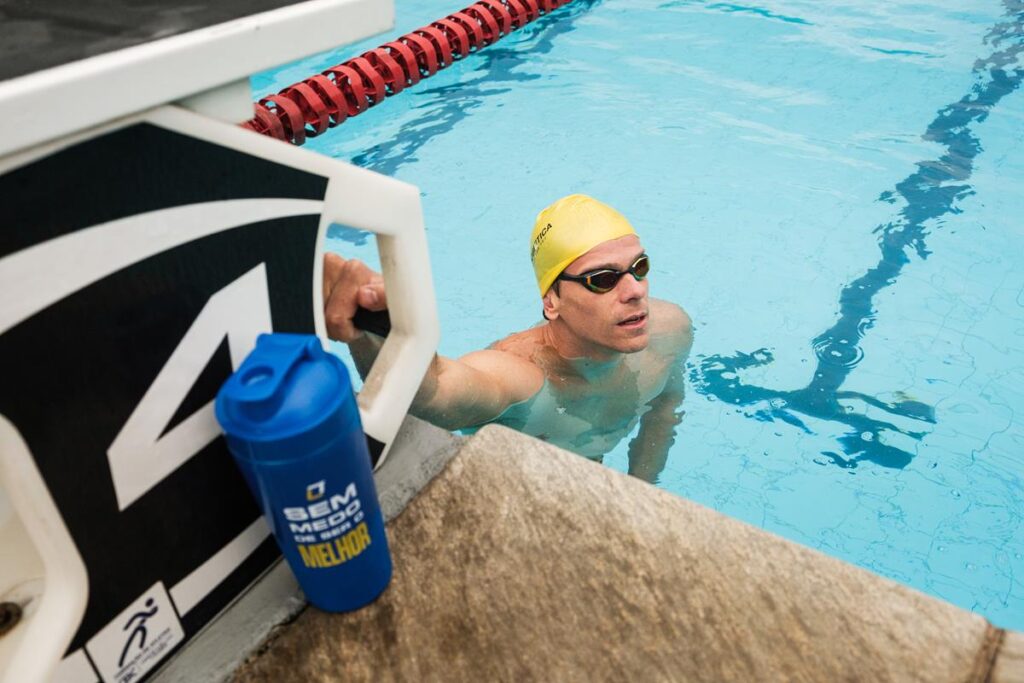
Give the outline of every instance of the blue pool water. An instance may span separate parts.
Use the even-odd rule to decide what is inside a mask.
[[[540,313],[528,257],[528,237],[536,211],[560,195],[581,191],[610,202],[632,219],[653,258],[652,295],[679,303],[694,317],[696,340],[688,365],[686,414],[658,486],[974,611],[1000,626],[1024,629],[1024,197],[1024,4],[1018,0],[915,2],[890,0],[715,2],[691,0],[579,0],[305,145],[309,149],[402,179],[421,187],[442,324],[441,353],[455,357],[538,322]],[[447,0],[397,1],[395,32],[256,76],[255,92],[266,94],[462,7]],[[340,229],[331,234],[331,248],[373,262],[372,239]],[[627,439],[603,460],[625,471]]]

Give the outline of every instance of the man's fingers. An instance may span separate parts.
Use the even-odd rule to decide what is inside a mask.
[[[386,295],[383,282],[375,282],[360,287],[358,295],[358,305],[372,311],[379,311],[387,309]]]
[[[355,296],[358,283],[353,281],[352,272],[352,263],[334,253],[325,253],[322,283],[325,321],[329,338],[346,342],[351,341],[361,335],[350,322],[357,306]]]
[[[361,334],[354,326],[351,320],[356,310],[356,299],[350,295],[346,296],[346,292],[343,287],[337,289],[325,304],[325,321],[329,338],[341,341],[348,342],[358,338]]]
[[[345,260],[338,255],[333,253],[325,253],[324,259],[322,283],[323,291],[323,300],[326,303],[330,297],[332,290],[338,283],[341,278],[344,268]]]
[[[352,318],[359,307],[374,311],[387,309],[387,301],[382,277],[358,259],[345,259],[333,253],[326,253],[324,258],[323,283],[324,312],[328,335],[332,339],[348,342],[359,338],[363,333],[352,324]]]

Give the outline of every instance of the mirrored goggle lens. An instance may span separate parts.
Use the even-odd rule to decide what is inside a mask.
[[[614,271],[602,271],[597,273],[593,274],[588,277],[588,284],[593,290],[601,292],[607,292],[614,288],[623,273],[618,273]]]
[[[643,279],[648,275],[650,268],[649,258],[647,256],[643,256],[634,263],[632,270],[635,277],[639,280]]]

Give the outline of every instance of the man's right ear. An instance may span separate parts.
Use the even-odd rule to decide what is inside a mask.
[[[555,320],[558,316],[559,304],[559,298],[558,294],[552,286],[542,299],[543,305],[542,316],[549,321]]]

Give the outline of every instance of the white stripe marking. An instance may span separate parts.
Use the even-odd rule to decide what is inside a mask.
[[[57,301],[102,278],[143,259],[205,236],[256,222],[291,216],[319,214],[323,207],[323,201],[280,198],[261,198],[214,201],[178,206],[135,215],[86,228],[30,247],[0,259],[0,292],[4,292],[4,300],[0,306],[0,334]]]

